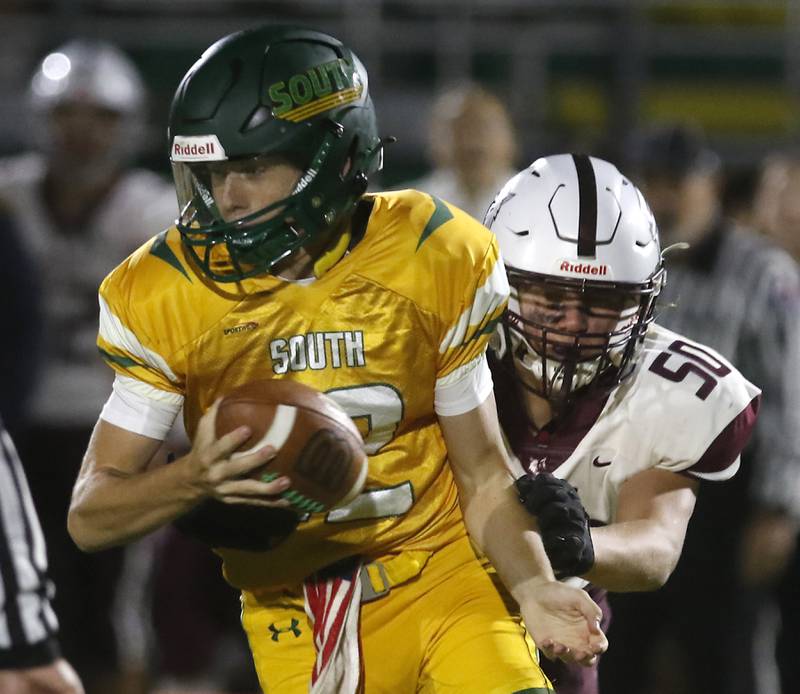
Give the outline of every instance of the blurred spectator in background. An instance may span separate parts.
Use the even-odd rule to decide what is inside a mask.
[[[130,167],[143,137],[146,95],[140,76],[130,60],[111,44],[76,40],[45,56],[32,79],[30,93],[35,150],[0,162],[0,203],[9,210],[21,245],[33,263],[33,273],[42,289],[41,364],[38,373],[28,374],[32,398],[20,424],[19,447],[50,551],[53,577],[59,589],[54,604],[61,624],[65,654],[82,675],[88,694],[116,694],[129,691],[122,677],[123,663],[143,658],[143,653],[121,652],[120,644],[142,647],[142,627],[127,620],[144,612],[134,595],[119,595],[118,585],[125,556],[122,549],[89,556],[76,549],[66,531],[66,516],[71,490],[98,410],[106,400],[111,378],[96,352],[97,288],[106,273],[157,230],[169,226],[178,213],[173,189],[153,173]],[[136,628],[136,637],[125,638],[126,628]]]
[[[800,151],[791,151],[773,155],[766,160],[762,168],[753,206],[754,224],[758,230],[768,236],[800,262]]]
[[[761,167],[757,164],[745,164],[734,166],[723,165],[722,176],[722,184],[720,198],[721,215],[736,226],[749,230],[755,230],[757,226],[755,210],[755,201],[761,175]]]
[[[438,96],[433,105],[429,127],[429,157],[434,169],[422,178],[404,185],[432,194],[462,209],[478,220],[482,220],[495,195],[506,181],[515,174],[514,161],[516,153],[515,134],[509,113],[500,99],[482,87],[473,83],[449,89]]]
[[[775,154],[767,158],[761,168],[753,201],[752,214],[754,228],[782,247],[800,264],[800,151],[794,150]],[[765,588],[771,588],[779,609],[780,625],[776,647],[776,656],[782,691],[786,694],[800,691],[800,662],[796,654],[796,646],[800,641],[800,545],[795,534],[794,549],[782,573],[785,557],[783,552],[775,552],[776,566],[763,567],[755,563],[763,559],[758,547],[743,556],[749,560],[744,566],[745,575],[757,580],[763,576],[774,579],[766,582]],[[792,540],[786,536],[788,530],[778,525],[779,536],[774,539],[766,538],[759,532],[753,532],[751,543],[772,541],[780,548]],[[800,409],[800,392],[794,391],[795,401],[788,406],[796,410]]]
[[[630,153],[636,180],[650,203],[661,232],[664,248],[675,242],[690,242],[690,251],[667,253],[668,281],[658,322],[715,348],[763,391],[762,405],[754,436],[742,457],[742,470],[729,485],[703,484],[678,568],[661,592],[611,596],[614,615],[610,638],[614,644],[600,666],[603,691],[633,693],[658,691],[705,694],[731,694],[779,691],[768,681],[775,657],[760,646],[768,612],[764,588],[775,584],[785,570],[795,544],[800,507],[800,411],[797,401],[800,390],[800,279],[797,266],[787,254],[751,232],[736,227],[720,215],[720,163],[699,132],[683,126],[661,126],[634,140]],[[649,668],[664,632],[674,637],[668,661],[657,676],[661,688],[653,686]],[[686,681],[671,681],[680,672]]]
[[[41,332],[41,289],[38,276],[34,271],[31,258],[8,210],[0,203],[0,241],[3,245],[4,252],[0,258],[0,296],[4,297],[4,316],[7,326],[0,341],[0,415],[12,433],[18,429],[30,395],[32,375],[37,371]]]
[[[3,590],[0,605],[0,691],[4,694],[83,694],[83,688],[75,671],[61,655],[57,636],[58,622],[51,605],[53,586],[47,575],[47,562],[45,544],[22,467],[13,444],[0,421],[0,529],[0,584]]]

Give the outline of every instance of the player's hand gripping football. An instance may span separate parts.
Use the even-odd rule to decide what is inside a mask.
[[[595,558],[588,516],[574,487],[565,480],[560,479],[549,473],[544,472],[536,475],[526,475],[516,479],[515,484],[520,500],[528,512],[537,517],[538,528],[545,549],[556,577],[560,579],[571,576],[581,576],[593,567]]]
[[[600,626],[602,611],[585,591],[562,583],[541,581],[531,589],[529,598],[520,606],[523,619],[537,646],[548,659],[559,659],[565,662],[576,662],[584,666],[594,665],[599,655],[606,651],[609,643]]]
[[[215,433],[215,422],[220,400],[217,400],[200,419],[192,448],[185,461],[190,473],[190,483],[200,489],[204,496],[229,504],[245,504],[269,507],[289,508],[291,502],[277,496],[291,486],[289,478],[282,476],[268,482],[247,477],[248,473],[263,465],[275,456],[275,449],[267,445],[251,453],[236,454],[237,449],[250,437],[251,432],[248,426],[241,426],[217,439]]]

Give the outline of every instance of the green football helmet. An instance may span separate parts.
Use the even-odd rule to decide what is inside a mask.
[[[382,167],[382,143],[377,133],[375,111],[369,96],[366,70],[356,56],[336,39],[318,31],[295,27],[269,26],[228,35],[207,49],[182,80],[173,99],[169,122],[170,157],[181,210],[177,227],[188,250],[204,273],[217,282],[233,282],[270,271],[277,262],[343,224],[366,189],[371,175]],[[258,171],[279,161],[303,172],[291,192],[280,200],[238,218],[223,218],[214,182],[228,171],[247,172]]]

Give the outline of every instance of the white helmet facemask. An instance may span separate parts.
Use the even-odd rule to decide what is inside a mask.
[[[518,290],[512,286],[506,323],[507,334],[511,349],[510,354],[516,369],[531,375],[535,391],[548,393],[550,397],[557,399],[591,384],[602,374],[609,370],[618,371],[633,354],[626,356],[632,336],[639,318],[639,305],[633,305],[621,310],[615,327],[607,333],[572,333],[558,330],[544,324],[527,323],[529,330],[526,336],[526,323],[521,317],[519,305]],[[554,341],[558,344],[559,350],[552,349]],[[590,346],[583,345],[587,340],[592,342]],[[536,337],[529,336],[532,331]]]
[[[609,162],[580,155],[558,155],[541,159],[509,181],[490,207],[485,223],[496,233],[512,287],[508,310],[491,346],[499,358],[514,369],[515,378],[529,389],[554,402],[567,402],[575,391],[588,387],[611,387],[632,373],[664,279],[655,222],[641,193]],[[579,311],[585,319],[566,326],[561,321],[566,311]],[[527,309],[519,305],[522,291],[530,303]]]

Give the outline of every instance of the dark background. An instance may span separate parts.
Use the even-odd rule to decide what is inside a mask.
[[[150,128],[142,162],[167,174],[165,127],[169,100],[181,76],[211,42],[234,30],[268,22],[304,23],[331,32],[354,48],[368,68],[383,133],[400,139],[388,154],[384,186],[413,177],[425,171],[425,123],[432,95],[441,87],[472,78],[495,91],[509,106],[520,135],[520,165],[555,150],[582,149],[616,159],[622,139],[636,126],[659,120],[691,120],[704,127],[712,143],[729,163],[747,165],[792,142],[798,127],[797,93],[800,88],[800,4],[797,0],[689,2],[593,0],[265,0],[0,0],[0,154],[18,151],[26,144],[25,96],[29,76],[43,54],[73,36],[98,37],[118,43],[138,63],[152,92]]]

